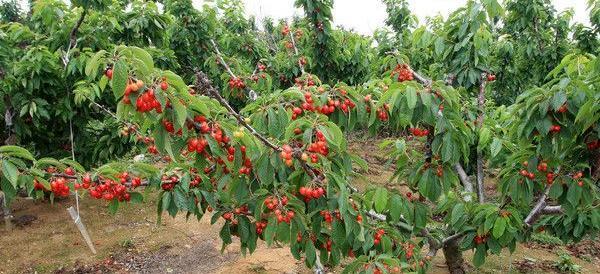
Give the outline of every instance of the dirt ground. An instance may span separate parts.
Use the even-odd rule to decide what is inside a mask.
[[[286,247],[268,247],[262,242],[254,253],[244,256],[239,252],[239,246],[235,242],[221,253],[221,242],[218,235],[219,225],[211,226],[209,215],[198,221],[191,219],[186,221],[183,215],[173,219],[164,215],[162,225],[156,225],[156,205],[151,194],[145,203],[128,205],[119,209],[116,215],[109,215],[104,201],[85,199],[80,204],[81,216],[95,244],[98,254],[92,255],[65,209],[75,204],[73,199],[59,201],[52,205],[27,199],[19,199],[12,206],[14,215],[23,222],[22,226],[14,226],[9,230],[0,223],[0,274],[9,273],[311,273],[301,261],[295,260]],[[472,273],[540,273],[557,272],[552,265],[558,259],[557,250],[563,249],[571,254],[574,262],[582,267],[582,273],[600,273],[600,246],[591,240],[582,244],[562,247],[533,245],[520,245],[514,255],[504,251],[500,256],[489,256],[483,269],[471,269]],[[370,170],[354,182],[361,189],[367,184],[386,184],[393,171],[385,165],[385,153],[376,146],[378,142],[354,140],[349,148],[364,158],[370,166]],[[447,273],[442,255],[440,251],[434,260],[430,273]],[[469,262],[473,253],[465,252],[465,259]],[[23,216],[36,216],[31,219]]]

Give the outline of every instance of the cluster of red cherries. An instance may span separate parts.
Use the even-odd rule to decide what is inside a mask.
[[[239,207],[234,209],[232,212],[227,212],[223,213],[222,217],[226,220],[231,222],[233,225],[237,225],[238,224],[238,220],[235,218],[235,215],[245,215],[249,214],[249,209],[247,205],[243,205]]]
[[[280,211],[287,205],[288,201],[287,195],[280,198],[274,197],[267,197],[264,202],[265,206],[274,213],[278,223],[285,222],[289,224],[296,214],[294,211],[288,209],[287,212]]]
[[[267,225],[267,221],[259,221],[255,223],[256,231],[256,232],[258,235],[262,235],[263,232]]]
[[[385,234],[385,231],[382,229],[378,229],[374,236],[374,243],[375,245],[379,245],[380,241],[381,241],[381,237]]]
[[[481,244],[486,242],[487,241],[488,235],[476,235],[474,238],[475,245],[476,244]]]
[[[325,194],[325,190],[321,187],[315,187],[317,188],[309,187],[305,187],[303,186],[299,188],[299,191],[300,195],[304,197],[304,201],[307,202],[313,199],[319,199],[319,198],[324,196]]]
[[[398,74],[397,79],[399,82],[410,81],[414,79],[414,77],[413,73],[408,66],[409,65],[403,64],[398,64],[392,73],[392,77],[396,74]]]
[[[292,158],[293,156],[293,152],[292,147],[286,144],[282,146],[282,150],[280,154],[281,157],[284,161],[286,165],[286,166],[291,167],[293,164]]]
[[[136,109],[137,111],[142,113],[149,112],[153,110],[154,110],[158,113],[162,113],[162,108],[160,103],[156,98],[153,89],[149,89],[136,99]]]
[[[583,172],[580,171],[578,172],[577,173],[573,175],[573,179],[577,180],[582,178],[583,176]],[[585,183],[581,180],[580,180],[577,182],[578,186],[582,187],[584,184]]]
[[[230,89],[243,89],[247,86],[246,85],[243,80],[238,77],[231,77],[228,83]]]
[[[313,163],[317,163],[318,161],[318,154],[320,154],[326,157],[328,155],[329,151],[325,136],[324,135],[321,131],[317,130],[315,134],[316,138],[316,141],[312,143],[308,146],[308,152],[311,152],[310,156],[312,164]]]
[[[384,122],[388,120],[389,120],[389,116],[388,112],[389,108],[388,104],[384,104],[383,108],[379,108],[377,111],[377,116],[380,121]]]
[[[98,183],[92,182],[91,178],[87,175],[83,177],[82,184],[82,188],[86,189],[90,186],[89,190],[90,196],[99,199],[103,199],[109,201],[116,199],[119,201],[130,201],[130,195],[127,190],[126,183],[130,181],[132,189],[141,185],[141,178],[137,177],[131,177],[128,172],[122,172],[116,176],[119,178],[119,182],[109,179],[102,179],[103,183]]]
[[[194,138],[190,138],[187,143],[187,146],[188,152],[192,152],[203,153],[208,145],[208,143],[206,139],[198,137]]]
[[[129,95],[132,93],[136,93],[136,92],[144,87],[144,83],[142,80],[138,80],[135,82],[134,82],[131,80],[129,80],[129,83],[128,83],[124,92],[124,96],[123,101],[124,104],[130,104],[131,102]]]
[[[175,128],[173,122],[170,121],[166,119],[163,119],[162,122],[162,124],[166,131],[171,134],[175,134]],[[179,129],[176,134],[179,136],[183,135],[182,134],[182,129]]]
[[[417,137],[421,137],[429,135],[429,130],[427,129],[414,128],[410,128],[408,129],[411,134]]]
[[[67,181],[66,179],[62,177],[58,177],[53,179],[50,184],[51,188],[51,190],[57,198],[58,197],[66,197],[70,194],[70,189],[67,185]]]
[[[326,223],[332,223],[334,215],[338,220],[341,220],[341,215],[339,211],[339,210],[336,209],[333,214],[329,211],[325,210],[321,210],[320,213],[320,214],[324,219]]]

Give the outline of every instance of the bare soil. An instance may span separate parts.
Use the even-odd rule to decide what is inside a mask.
[[[81,216],[94,242],[98,253],[94,255],[89,250],[65,209],[75,203],[74,198],[58,201],[51,205],[44,201],[35,201],[28,199],[19,199],[12,205],[13,213],[19,221],[8,228],[0,223],[0,274],[9,273],[310,273],[303,263],[294,259],[286,247],[269,247],[261,242],[254,253],[243,256],[239,251],[239,243],[234,243],[221,252],[221,242],[218,235],[220,225],[210,225],[210,215],[198,221],[194,219],[186,220],[183,215],[175,218],[164,216],[162,224],[157,225],[155,194],[149,194],[145,203],[123,206],[114,216],[107,213],[105,202],[91,199],[83,199],[80,204]],[[469,270],[474,273],[545,273],[558,271],[552,266],[557,259],[557,250],[563,249],[573,255],[573,261],[582,267],[582,273],[600,273],[600,244],[590,240],[575,245],[547,248],[535,245],[520,245],[512,256],[506,251],[497,256],[489,256],[483,268]],[[400,182],[388,182],[393,173],[393,168],[385,165],[387,152],[377,148],[380,142],[355,140],[350,145],[350,150],[358,154],[369,163],[369,172],[363,172],[353,183],[362,190],[369,184],[385,185],[391,188],[404,188]],[[430,273],[447,273],[443,257],[440,251],[434,259]],[[469,262],[473,252],[467,251],[465,257]],[[496,186],[490,185],[485,190],[492,190]],[[332,272],[341,272],[337,268]]]

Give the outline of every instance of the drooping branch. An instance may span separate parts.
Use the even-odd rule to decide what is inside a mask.
[[[431,235],[431,234],[427,228],[424,228],[419,231],[418,236],[422,237],[427,239],[428,247],[429,249],[427,255],[432,257],[436,255],[438,250],[442,248],[445,244],[449,242],[458,240],[462,238],[465,234],[464,232],[455,233],[447,237],[440,241]],[[369,211],[364,214],[375,220],[384,222],[388,219],[384,214],[379,214],[372,210]],[[403,230],[411,231],[415,228],[411,226],[402,222],[397,222],[399,223],[394,224],[397,228]]]
[[[277,152],[281,152],[283,148],[278,145],[273,143],[264,136],[258,132],[250,125],[246,122],[244,117],[234,110],[229,104],[212,85],[206,74],[202,72],[197,72],[196,77],[196,88],[199,90],[204,92],[214,98],[224,107],[225,107],[229,114],[235,118],[239,124],[245,128],[260,141],[268,147]],[[302,154],[298,149],[291,155],[297,159],[303,170],[315,181],[320,184],[323,184],[324,178],[318,170],[309,166],[302,158]]]
[[[202,72],[196,72],[197,84],[197,89],[204,92],[217,100],[222,106],[226,108],[230,115],[232,115],[238,122],[241,125],[249,131],[253,135],[257,138],[264,144],[274,150],[278,152],[282,150],[279,146],[273,143],[267,139],[261,134],[256,131],[253,127],[246,123],[245,118],[233,109],[229,104],[212,85],[206,74]]]

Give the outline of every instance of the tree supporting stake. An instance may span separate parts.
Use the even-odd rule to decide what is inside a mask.
[[[90,237],[85,226],[82,222],[81,219],[74,208],[72,206],[67,209],[69,213],[75,224],[79,230],[86,243],[94,255],[95,253],[96,255],[96,251],[93,243],[92,242]]]

